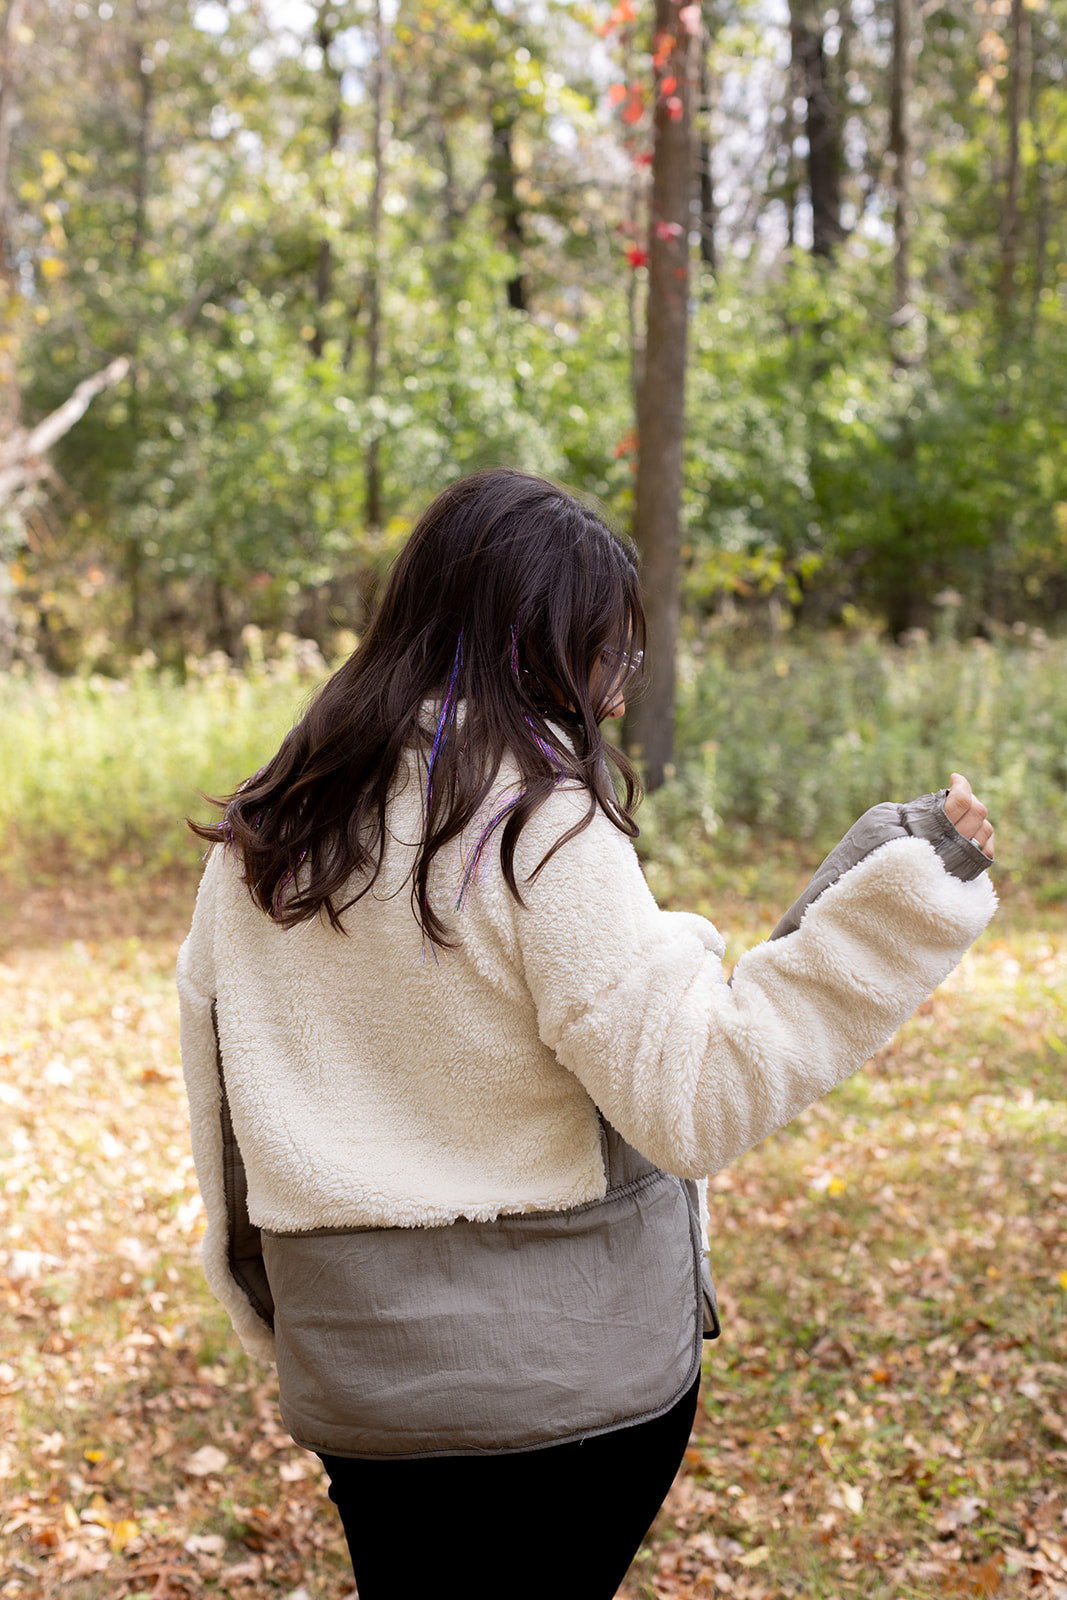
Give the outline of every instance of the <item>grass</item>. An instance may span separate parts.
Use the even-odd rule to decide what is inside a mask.
[[[823,855],[866,807],[881,799],[903,800],[947,785],[952,769],[969,775],[1002,832],[1011,869],[1019,877],[1034,873],[1054,899],[1067,892],[1067,640],[1030,645],[922,641],[902,650],[869,640],[827,634],[755,650],[714,646],[683,659],[678,743],[683,754],[675,780],[656,796],[649,814],[650,854],[678,873],[693,854],[737,852],[746,868],[778,853],[779,841],[798,841]]]
[[[709,1597],[928,1600],[947,1594],[1062,1598],[1067,1591],[1067,1394],[1067,1240],[1065,1236],[1067,1101],[1063,1087],[1067,938],[1061,906],[1040,906],[1017,890],[963,967],[865,1071],[713,1182],[713,1257],[724,1313],[724,1338],[709,1348],[703,1403],[684,1470],[622,1593],[630,1600]],[[0,1260],[0,1595],[5,1600],[293,1596],[335,1600],[351,1592],[351,1572],[316,1462],[292,1445],[276,1420],[273,1378],[246,1361],[201,1281],[196,1254],[202,1217],[189,1158],[171,972],[194,887],[185,873],[140,886],[13,889],[0,952],[2,1233]],[[773,870],[751,859],[752,902],[732,882],[711,895],[735,956],[773,921],[772,896],[797,890],[796,857]],[[692,906],[690,865],[679,881],[660,863],[661,895]]]
[[[1033,875],[1054,900],[1067,892],[1067,640],[1028,644],[916,644],[905,651],[866,640],[826,635],[758,650],[714,644],[682,658],[678,773],[645,810],[648,853],[692,899],[706,892],[705,861],[759,875],[790,841],[823,854],[865,807],[882,798],[903,799],[946,784],[954,767],[970,776],[996,819],[1015,878]],[[94,676],[61,680],[10,676],[0,679],[0,829],[8,875],[26,882],[48,869],[56,881],[105,873],[115,882],[191,860],[185,815],[213,816],[196,792],[228,793],[270,756],[326,670],[315,648],[290,639],[276,660],[255,659],[238,672],[221,656],[192,664],[184,682],[143,662],[124,681]]]
[[[183,682],[144,663],[123,680],[100,677],[57,679],[9,676],[0,681],[0,743],[7,754],[0,768],[0,837],[7,839],[7,872],[24,883],[105,874],[114,886],[142,873],[166,871],[195,857],[195,844],[183,822],[189,813],[208,820],[217,816],[197,794],[227,794],[268,759],[325,673],[325,666],[314,647],[295,641],[275,662],[255,662],[239,673],[222,657],[208,658]]]

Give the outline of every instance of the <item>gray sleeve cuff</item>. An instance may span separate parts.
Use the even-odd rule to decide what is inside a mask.
[[[916,799],[898,808],[907,832],[911,835],[925,839],[932,844],[947,871],[963,881],[970,881],[976,878],[990,866],[990,860],[979,847],[959,833],[944,812],[943,805],[949,791],[944,789]]]
[[[947,872],[965,881],[977,878],[991,863],[976,845],[959,834],[944,812],[942,804],[949,791],[942,790],[902,804],[884,802],[870,809],[857,821],[817,870],[804,892],[785,914],[770,936],[774,940],[797,930],[806,910],[827,888],[881,845],[895,839],[913,836],[925,839],[933,846]]]

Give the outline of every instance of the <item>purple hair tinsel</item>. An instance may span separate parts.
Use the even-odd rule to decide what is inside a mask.
[[[456,711],[456,686],[463,659],[463,632],[461,628],[459,635],[448,686],[440,711],[428,764],[425,800],[425,819],[428,828],[431,809],[435,768],[444,742],[454,727]],[[436,946],[431,944],[435,965],[438,961]],[[425,931],[422,939],[424,963],[426,950]],[[423,898],[424,909],[426,897],[424,891]]]
[[[303,850],[299,855],[295,866],[287,870],[279,879],[272,898],[272,916],[276,917],[281,907],[285,892],[290,884],[295,882],[296,875],[307,856],[307,850]]]
[[[426,800],[425,815],[429,822],[432,798],[434,773],[439,754],[444,742],[455,723],[456,705],[455,689],[463,657],[463,632],[461,628],[453,661],[449,684],[441,708],[427,770]]]

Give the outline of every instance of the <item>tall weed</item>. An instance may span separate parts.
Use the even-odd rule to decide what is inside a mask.
[[[901,649],[822,636],[743,652],[718,646],[682,662],[677,774],[642,809],[642,847],[659,892],[677,892],[690,868],[779,855],[783,841],[797,841],[809,856],[828,847],[867,806],[885,797],[902,799],[942,786],[954,768],[970,776],[996,820],[1005,861],[1015,869],[1057,879],[1067,874],[1067,642],[1037,646],[931,643]],[[236,670],[221,656],[199,664],[183,682],[143,661],[127,678],[0,678],[0,832],[8,875],[56,877],[72,871],[107,872],[114,879],[196,860],[199,847],[183,825],[186,814],[211,815],[196,792],[226,793],[268,758],[327,669],[315,648],[292,641],[280,659]]]
[[[1062,875],[1067,867],[1067,641],[1039,644],[924,642],[902,648],[824,635],[733,655],[721,646],[683,662],[676,775],[649,800],[643,819],[644,851],[653,861],[668,851],[681,863],[689,853],[727,852],[758,839],[801,841],[820,853],[828,849],[866,808],[883,799],[902,800],[946,786],[953,770],[965,773],[990,809],[1006,863],[1017,869]]]
[[[65,679],[8,677],[0,680],[0,838],[6,842],[6,868],[16,877],[56,878],[70,872],[105,872],[118,884],[132,871],[162,871],[177,862],[193,863],[202,848],[183,823],[188,814],[207,821],[217,815],[197,793],[226,794],[270,757],[326,669],[315,647],[297,641],[274,663],[256,662],[239,672],[220,654],[199,663],[184,683],[144,662],[121,681],[97,676]]]

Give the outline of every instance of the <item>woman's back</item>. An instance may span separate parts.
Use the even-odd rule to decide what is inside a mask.
[[[343,912],[343,933],[321,917],[284,930],[251,901],[237,857],[218,846],[213,850],[181,968],[182,983],[201,994],[213,994],[230,1108],[248,1176],[250,1213],[261,1227],[288,1231],[329,1226],[426,1226],[534,1209],[558,1209],[596,1198],[603,1192],[599,1123],[589,1094],[539,1038],[536,1005],[523,977],[523,953],[514,923],[517,905],[502,878],[496,853],[485,852],[458,914],[454,905],[482,830],[517,777],[504,769],[474,824],[436,857],[433,898],[455,941],[439,950],[426,939],[410,908],[410,881],[422,817],[422,789],[415,761],[390,803],[387,846],[375,888]],[[585,796],[560,792],[548,803],[520,849],[531,867],[553,840],[586,813]]]
[[[473,1600],[499,1593],[501,1562],[566,1483],[569,1507],[593,1460],[602,1461],[601,1499],[588,1498],[581,1529],[618,1534],[560,1586],[550,1577],[551,1555],[505,1576],[509,1593],[599,1600],[610,1595],[673,1473],[694,1407],[702,1334],[711,1325],[696,1180],[719,1169],[853,1072],[952,968],[995,908],[982,849],[960,841],[935,796],[915,829],[904,808],[886,807],[887,829],[844,842],[780,937],[744,954],[725,983],[722,939],[706,918],[657,908],[633,851],[634,772],[601,737],[642,660],[643,618],[633,556],[597,517],[553,485],[512,472],[489,472],[446,489],[418,523],[360,648],[327,684],[272,760],[227,801],[221,822],[195,830],[214,844],[179,967],[183,1052],[197,1170],[208,1215],[204,1269],[250,1352],[278,1359],[283,1413],[295,1436],[326,1460],[366,1600],[420,1591],[395,1576],[397,1460],[418,1456],[409,1494],[427,1496],[444,1540],[469,1507],[471,1487],[491,1494],[499,1536],[460,1581]],[[570,1454],[593,1435],[617,1442],[575,1459]],[[611,787],[609,760],[623,772],[625,800]],[[612,1474],[634,1478],[627,1508]],[[480,1475],[486,1451],[508,1468]],[[956,813],[973,815],[964,780]]]

